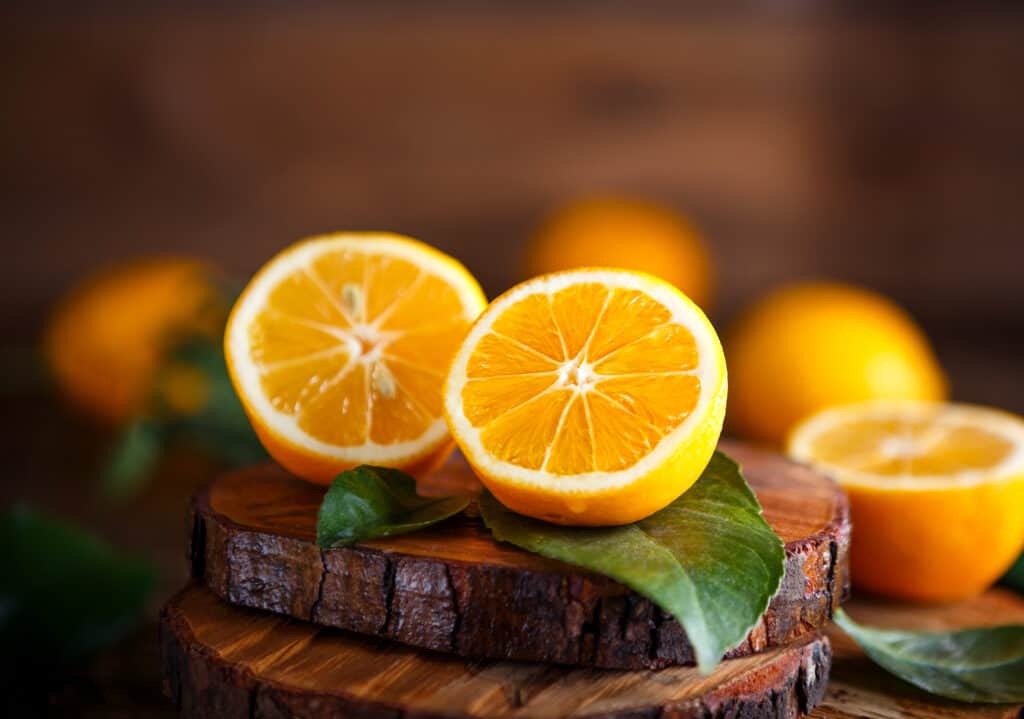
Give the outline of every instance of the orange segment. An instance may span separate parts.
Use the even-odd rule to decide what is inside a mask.
[[[309,239],[279,254],[256,275],[239,299],[229,319],[224,345],[232,379],[257,433],[273,457],[295,473],[312,481],[329,482],[338,472],[363,462],[416,470],[441,462],[453,446],[444,424],[441,386],[449,361],[485,301],[477,283],[458,262],[414,240],[393,235],[370,233],[333,235]]]
[[[656,446],[662,434],[657,428],[639,418],[629,407],[603,394],[593,394],[588,399],[595,446],[600,448],[600,452],[596,455],[594,465],[597,472],[612,472],[625,469],[634,464]]]
[[[257,318],[248,330],[250,349],[253,360],[267,369],[278,363],[301,360],[322,352],[344,352],[349,348],[339,344],[338,337],[330,332],[330,327],[326,325],[316,325],[300,318],[280,313],[275,310],[268,310]]]
[[[663,328],[670,325],[670,314],[666,308],[640,292],[633,290],[621,290],[613,294],[603,315],[602,321],[595,329],[591,345],[592,356],[596,359],[606,357],[616,350],[647,336],[658,328]]]
[[[497,318],[492,329],[492,333],[526,347],[543,356],[555,361],[564,361],[566,357],[566,350],[562,336],[555,320],[550,296],[545,294],[526,297],[517,306],[510,308],[508,312]]]
[[[351,323],[342,310],[340,302],[326,286],[315,275],[312,268],[286,278],[270,292],[267,302],[268,310],[273,310],[278,322],[287,318],[330,327],[349,327]]]
[[[563,413],[573,398],[572,393],[566,390],[559,390],[544,394],[540,394],[500,415],[482,427],[481,439],[485,446],[489,447],[496,458],[516,466],[534,470],[543,470],[548,460],[548,448],[554,441],[561,425]]]
[[[302,397],[303,401],[294,405],[289,415],[297,419],[298,429],[324,443],[337,446],[357,446],[366,442],[369,429],[368,405],[366,387],[367,368],[363,365],[356,365],[349,370],[325,382],[318,376],[313,377],[314,387]],[[336,421],[339,416],[345,417],[346,421]],[[264,382],[263,387],[266,392],[268,385]]]
[[[664,436],[682,423],[697,405],[701,392],[700,380],[692,374],[657,374],[653,373],[624,377],[614,377],[598,382],[594,390],[630,412],[638,421],[653,427],[659,436]]]
[[[545,466],[553,474],[577,473],[581,471],[594,471],[597,466],[596,448],[593,437],[593,427],[586,395],[575,393],[563,411],[558,428],[553,440],[548,444],[549,453]]]
[[[721,431],[726,383],[724,359],[714,330],[701,311],[676,289],[651,276],[619,270],[580,270],[541,277],[518,286],[491,304],[471,330],[453,362],[445,387],[445,412],[453,434],[477,473],[497,498],[519,513],[568,524],[608,525],[634,521],[662,508],[694,483],[710,457]]]
[[[463,393],[464,409],[467,417],[475,427],[483,427],[530,401],[555,385],[558,376],[551,374],[539,374],[531,376],[527,374],[520,376],[513,375],[480,379],[468,379],[467,384],[467,391]]]
[[[557,293],[551,297],[552,313],[567,354],[570,358],[577,356],[591,340],[593,331],[602,320],[613,293],[607,288],[599,284],[584,284]]]
[[[494,377],[505,375],[519,376],[530,373],[546,374],[550,375],[556,373],[560,363],[550,357],[515,339],[491,333],[482,338],[476,352],[471,356],[467,370],[468,376],[473,378]]]
[[[344,349],[336,349],[316,352],[262,367],[260,379],[262,389],[276,410],[285,414],[294,416],[300,413],[303,407],[307,407],[311,400],[324,392],[324,377],[341,377],[349,368],[349,355]]]
[[[904,401],[875,401],[827,409],[797,426],[789,442],[789,453],[796,459],[816,465],[838,479],[849,495],[855,532],[851,553],[853,582],[871,591],[910,599],[932,601],[964,598],[984,590],[1008,568],[1024,545],[1024,420],[1000,411],[966,405]]]

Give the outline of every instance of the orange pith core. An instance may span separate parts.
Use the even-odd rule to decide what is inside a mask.
[[[304,432],[332,446],[385,445],[418,439],[442,414],[442,389],[444,370],[469,325],[457,292],[442,279],[404,259],[345,248],[322,254],[312,259],[302,271],[288,275],[270,291],[265,308],[248,328],[251,356],[258,369],[262,388],[275,410],[293,418]]]
[[[697,405],[701,392],[697,343],[689,330],[673,320],[670,310],[641,291],[583,282],[553,293],[530,294],[504,311],[470,354],[461,396],[466,419],[480,432],[480,440],[495,458],[525,468],[563,475],[618,471],[633,466],[688,417]]]

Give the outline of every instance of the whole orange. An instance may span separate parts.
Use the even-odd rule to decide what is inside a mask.
[[[629,198],[602,197],[576,201],[562,207],[547,218],[536,232],[527,248],[526,269],[530,276],[583,267],[611,267],[642,271],[662,278],[675,286],[706,311],[712,297],[713,275],[709,253],[698,231],[681,215],[657,203]]]
[[[783,287],[760,300],[740,316],[725,335],[725,349],[730,375],[730,393],[727,420],[733,433],[780,446],[791,428],[808,415],[832,406],[872,399],[946,400],[947,380],[926,337],[906,311],[882,295],[859,287],[835,283],[805,283]]]
[[[151,389],[160,363],[174,338],[186,333],[205,332],[213,334],[225,311],[224,304],[210,281],[210,268],[200,261],[186,258],[160,258],[131,261],[102,271],[88,278],[61,301],[52,315],[44,336],[45,355],[59,389],[75,404],[90,414],[112,423],[124,422],[141,410]]]

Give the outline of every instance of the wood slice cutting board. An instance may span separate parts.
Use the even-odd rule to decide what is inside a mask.
[[[325,489],[295,479],[274,466],[266,465],[222,476],[195,496],[191,505],[189,554],[194,576],[225,601],[425,648],[477,658],[505,659],[622,669],[650,668],[692,663],[693,652],[679,624],[644,598],[612,580],[493,541],[478,518],[464,515],[415,533],[368,542],[353,547],[323,551],[315,543],[316,514]],[[721,448],[740,462],[765,511],[766,518],[787,544],[784,583],[761,622],[729,656],[742,656],[780,646],[812,634],[827,622],[848,591],[847,553],[850,529],[846,497],[831,480],[777,455],[724,441]],[[437,493],[473,490],[477,482],[462,458],[457,455],[420,490]]]
[[[589,719],[726,719],[793,719],[819,702],[826,686],[831,657],[828,640],[812,632],[790,645],[723,662],[710,676],[703,676],[693,667],[673,667],[658,671],[617,671],[488,660],[470,660],[334,630],[272,614],[230,606],[199,585],[191,585],[171,601],[161,613],[161,642],[167,691],[183,716],[193,719],[280,719],[284,717],[388,719],[572,719],[585,717]]]

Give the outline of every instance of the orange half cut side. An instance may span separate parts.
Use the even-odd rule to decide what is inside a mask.
[[[709,460],[720,435],[725,406],[726,370],[721,347],[714,329],[698,307],[674,287],[650,275],[622,270],[586,269],[545,275],[517,286],[491,304],[470,331],[452,363],[445,390],[445,411],[454,436],[482,481],[497,498],[516,512],[559,523],[591,525],[621,524],[637,520],[667,505],[695,482]]]
[[[327,483],[340,471],[364,463],[421,472],[443,461],[454,445],[443,420],[442,384],[449,361],[486,301],[478,284],[461,264],[431,247],[411,239],[384,233],[343,233],[312,238],[291,247],[272,259],[249,283],[229,317],[224,343],[230,374],[253,426],[271,455],[286,468],[308,480]]]

